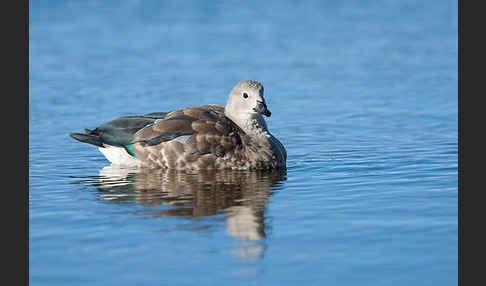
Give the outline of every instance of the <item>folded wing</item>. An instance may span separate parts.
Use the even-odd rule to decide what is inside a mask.
[[[154,158],[164,156],[157,153],[165,154],[166,157],[189,156],[199,156],[209,154],[218,157],[222,157],[227,153],[237,148],[241,147],[243,134],[242,130],[224,115],[224,107],[217,105],[202,105],[174,111],[168,113],[165,117],[155,121],[154,123],[146,126],[135,133],[131,140],[131,149],[135,156],[146,158],[150,156]]]

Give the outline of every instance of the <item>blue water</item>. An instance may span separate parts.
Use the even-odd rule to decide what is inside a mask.
[[[29,285],[250,285],[457,285],[458,204],[457,173],[458,150],[457,1],[248,1],[131,1],[29,1]],[[288,171],[280,173],[242,172],[207,172],[188,174],[158,171],[147,172],[113,168],[95,147],[72,140],[67,134],[95,127],[117,117],[211,103],[224,104],[233,85],[244,78],[262,81],[271,116],[267,121],[270,131],[286,146]]]

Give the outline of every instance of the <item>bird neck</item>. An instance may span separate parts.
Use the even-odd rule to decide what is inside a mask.
[[[256,113],[241,113],[234,116],[235,115],[224,114],[229,118],[235,123],[247,134],[251,136],[258,136],[270,134],[268,132],[267,125],[264,119],[260,114]]]

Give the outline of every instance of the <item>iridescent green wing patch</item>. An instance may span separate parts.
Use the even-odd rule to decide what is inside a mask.
[[[124,146],[127,152],[132,156],[136,158],[137,157],[135,153],[133,151],[133,145],[134,143],[130,144]]]

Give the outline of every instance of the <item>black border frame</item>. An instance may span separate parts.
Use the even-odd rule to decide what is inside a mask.
[[[3,189],[9,200],[12,194],[18,198],[19,203],[14,205],[6,204],[7,213],[3,212],[9,226],[4,230],[8,237],[3,247],[8,250],[4,258],[7,262],[3,272],[7,274],[7,281],[13,281],[17,285],[29,285],[29,119],[29,0],[23,1],[8,1],[3,4],[4,23],[3,28],[7,33],[2,46],[5,62],[4,69],[4,86],[8,91],[4,98],[4,106],[6,111],[12,98],[16,101],[16,109],[20,109],[21,117],[16,110],[16,119],[8,118],[11,113],[4,112],[3,117],[6,123],[4,133],[15,134],[14,151],[11,145],[11,140],[4,140],[3,150],[9,150],[4,158],[8,176],[20,174],[24,192],[20,191],[16,185]],[[467,269],[467,279],[464,275],[464,142],[464,120],[465,114],[464,97],[465,93],[464,78],[464,17],[467,12],[464,9],[462,0],[458,0],[458,285],[477,285],[482,279],[482,262],[473,263],[471,259]],[[479,221],[474,228],[470,227],[468,242],[469,255],[472,253],[481,254],[471,249],[483,242],[482,236],[471,232],[473,229],[482,228],[483,224]],[[483,34],[479,31],[471,41],[476,37],[475,43],[467,47],[470,55],[484,50],[479,41]],[[468,81],[470,94],[477,93],[478,99],[481,95],[481,79],[473,80],[469,77]],[[481,19],[479,15],[482,11],[471,6],[473,2],[469,2],[470,27],[474,27],[473,20]],[[479,213],[474,213],[470,210],[481,209],[481,200],[474,200],[470,199],[470,203],[476,202],[476,206],[468,205],[470,219],[481,217]],[[5,162],[18,164],[24,172],[12,171],[19,169],[9,167]],[[477,188],[471,187],[470,195],[480,193],[482,185],[478,184]],[[24,128],[19,128],[13,121],[17,122],[19,116]],[[475,60],[477,69],[482,64]],[[475,76],[482,76],[481,70]],[[478,102],[475,106],[480,107],[482,103]],[[475,10],[477,15],[470,15]],[[478,117],[475,122],[481,122]],[[476,157],[482,155],[476,152]],[[463,283],[466,279],[470,283]],[[18,239],[19,232],[22,238]]]

